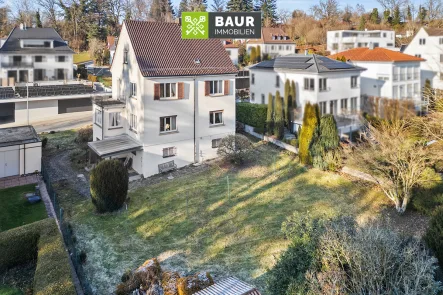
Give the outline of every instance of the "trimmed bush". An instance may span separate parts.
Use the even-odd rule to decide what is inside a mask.
[[[279,91],[276,92],[275,100],[275,104],[274,125],[274,135],[275,135],[277,139],[282,139],[284,134],[284,118],[283,101],[280,95]]]
[[[291,94],[291,85],[289,80],[287,78],[285,82],[284,95],[284,115],[285,125],[288,126],[289,126],[290,116],[290,110],[291,104],[290,106]]]
[[[71,276],[71,270],[67,254],[64,247],[63,241],[54,219],[48,218],[43,220],[19,227],[0,233],[0,271],[32,260],[37,259],[37,263],[33,283],[33,294],[38,295],[67,295],[76,294],[75,288]]]
[[[296,99],[296,86],[294,81],[292,79],[291,83],[290,94],[291,99],[290,100],[290,108],[291,106],[294,110],[297,106]]]
[[[319,115],[319,109],[317,104],[312,105],[308,102],[305,106],[303,121],[303,124],[300,132],[299,141],[299,157],[301,164],[308,165],[312,164],[312,156],[310,150],[313,140],[317,135],[319,127],[320,120]]]
[[[330,170],[334,171],[338,169],[340,165],[341,161],[339,146],[340,139],[339,136],[335,119],[333,115],[328,114],[321,117],[320,121],[320,125],[319,132],[313,141],[311,148],[311,152],[313,160],[313,166],[320,169],[325,170]]]
[[[243,163],[249,159],[250,154],[252,151],[253,146],[250,140],[246,136],[238,134],[233,135],[229,135],[223,138],[220,143],[217,152],[218,155],[223,157],[233,163],[238,165]]]
[[[93,131],[92,126],[89,126],[81,128],[77,131],[76,142],[82,144],[86,144],[91,141],[93,140]]]
[[[243,102],[245,103],[236,103],[236,120],[240,122],[254,127],[265,128],[268,105],[256,104],[249,103]]]
[[[127,198],[128,184],[129,178],[127,170],[121,161],[117,160],[103,160],[91,171],[90,180],[90,188],[92,201],[98,213],[111,212],[120,209]]]
[[[272,135],[274,126],[274,104],[273,97],[271,93],[269,93],[268,98],[267,116],[266,121],[266,127],[268,135]]]
[[[429,226],[425,235],[424,239],[429,248],[433,250],[435,255],[439,261],[441,267],[443,264],[443,206],[439,206],[435,211],[429,223]]]

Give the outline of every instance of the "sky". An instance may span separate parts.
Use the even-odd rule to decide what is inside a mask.
[[[308,12],[312,5],[318,4],[320,0],[277,0],[277,9],[285,9],[291,12],[296,9],[304,10],[304,11]],[[373,0],[339,0],[340,8],[344,8],[348,4],[354,8],[357,4],[362,4],[367,12],[371,11],[375,7],[380,10],[381,8],[377,1]],[[425,0],[412,0],[411,2],[417,7]],[[173,0],[174,7],[178,7],[180,0]],[[212,3],[212,0],[208,0],[209,7]]]

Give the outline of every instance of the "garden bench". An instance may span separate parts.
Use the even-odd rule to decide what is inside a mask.
[[[173,160],[165,163],[163,163],[158,165],[159,171],[161,173],[173,170],[177,168],[177,166],[174,162]]]

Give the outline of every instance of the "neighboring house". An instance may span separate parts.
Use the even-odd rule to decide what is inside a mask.
[[[52,81],[57,80],[63,81],[73,79],[73,56],[74,52],[69,48],[67,44],[53,28],[28,28],[22,25],[13,29],[0,49],[0,56],[1,64],[0,77],[2,86],[14,86],[15,83],[26,82]]]
[[[431,87],[443,90],[443,28],[428,28],[422,27],[417,33],[403,52],[410,55],[425,59],[426,61],[421,63],[421,86],[425,84],[426,79],[430,79]]]
[[[368,69],[361,74],[361,93],[370,96],[394,99],[412,99],[417,105],[421,100],[420,65],[424,59],[388,49],[380,48],[356,48],[330,56],[331,59],[345,57],[348,62],[354,65]]]
[[[238,43],[235,43],[230,40],[222,40],[222,43],[231,60],[234,65],[238,65],[239,59],[239,47]]]
[[[193,294],[196,295],[252,295],[262,295],[255,287],[248,284],[234,277],[229,277],[218,282],[200,291]]]
[[[42,143],[36,132],[32,126],[22,126],[18,127],[4,128],[0,129],[0,178],[6,177],[33,173],[42,171],[41,170]]]
[[[115,52],[116,46],[118,41],[118,37],[112,36],[107,36],[107,47],[110,53],[110,57],[109,64],[112,64],[112,62]]]
[[[259,63],[249,68],[250,72],[251,82],[250,91],[252,103],[267,104],[269,92],[274,96],[278,90],[282,97],[284,94],[285,80],[294,81],[296,86],[296,98],[297,114],[295,114],[294,122],[300,125],[303,115],[304,107],[307,102],[319,104],[321,114],[329,113],[335,115],[337,118],[355,114],[356,115],[360,109],[360,73],[365,70],[364,68],[333,60],[323,56],[315,55],[304,55],[294,54]]]
[[[216,157],[218,144],[223,137],[235,133],[235,76],[238,70],[232,63],[221,42],[217,39],[195,40],[182,40],[180,24],[170,23],[135,21],[126,21],[123,25],[111,68],[113,89],[111,102],[95,102],[94,107],[93,141],[88,144],[94,157],[102,158],[126,158],[128,162],[132,162],[132,169],[146,177],[161,172],[166,165],[181,167]]]
[[[380,47],[395,50],[395,31],[381,30],[364,31],[348,30],[339,30],[335,31],[327,31],[327,49],[331,54],[335,54],[343,51],[355,48],[364,47]]]
[[[289,36],[280,28],[272,28],[262,27],[262,39],[252,39],[248,40],[246,44],[246,49],[250,54],[252,47],[256,47],[260,46],[261,57],[265,54],[272,58],[279,56],[282,56],[295,53],[295,42],[291,40]]]
[[[326,44],[321,44],[323,45],[302,45],[296,46],[295,53],[302,54],[314,54],[325,55],[329,55],[329,52],[326,51]]]

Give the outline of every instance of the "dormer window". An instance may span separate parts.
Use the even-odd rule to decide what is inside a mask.
[[[128,64],[128,52],[126,49],[124,52],[123,58],[124,58],[123,62],[124,64]]]
[[[52,46],[53,41],[51,40],[46,40],[48,41],[42,40],[22,39],[24,40],[20,40],[21,46],[23,48],[51,48]]]
[[[276,40],[276,36],[274,35],[272,35],[272,40]]]

